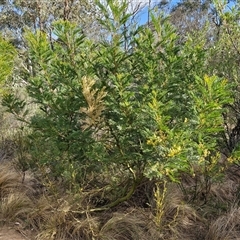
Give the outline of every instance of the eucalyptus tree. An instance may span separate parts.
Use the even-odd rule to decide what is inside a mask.
[[[171,1],[160,1],[158,6],[164,10],[164,11],[168,10],[167,13],[168,13],[172,23],[176,28],[181,39],[184,40],[187,35],[194,33],[203,31],[207,33],[206,37],[207,37],[209,42],[217,38],[221,26],[223,22],[223,20],[219,13],[217,5],[221,5],[225,6],[229,9],[238,2],[235,0],[226,0],[228,1],[223,0],[217,1],[219,0],[199,0],[195,1],[191,0],[181,0],[175,4]]]
[[[56,0],[52,1],[32,0],[6,0],[0,2],[1,15],[0,16],[0,29],[4,35],[10,37],[16,45],[22,44],[22,34],[26,28],[36,31],[38,29],[47,33],[51,34],[51,24],[52,22],[60,19],[64,20],[68,20],[77,23],[83,30],[92,35],[95,28],[96,30],[96,21],[97,13],[93,1],[81,0]]]

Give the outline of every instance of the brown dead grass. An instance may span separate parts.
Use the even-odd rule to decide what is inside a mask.
[[[232,240],[239,239],[240,235],[240,209],[238,206],[234,206],[225,214],[220,216],[215,220],[211,222],[209,229],[209,231],[206,237],[206,240]]]
[[[95,206],[89,202],[93,193],[93,188],[86,192],[80,192],[75,195],[71,194],[43,191],[41,183],[35,179],[33,175],[27,174],[23,182],[23,175],[19,172],[10,164],[2,164],[0,171],[0,217],[2,226],[12,226],[23,234],[29,234],[29,239],[34,231],[34,239],[41,240],[51,239],[54,240],[86,240],[90,239],[105,240],[172,240],[180,239],[191,240],[222,240],[237,239],[240,235],[240,209],[238,205],[239,199],[238,193],[240,180],[237,174],[233,177],[225,176],[221,183],[216,183],[212,184],[209,194],[207,203],[203,205],[201,201],[188,202],[189,198],[181,190],[178,184],[170,183],[166,184],[166,191],[164,196],[162,205],[157,205],[154,199],[154,182],[146,183],[137,190],[137,195],[125,203],[113,209],[105,211],[91,211]],[[161,213],[161,221],[155,222],[156,215],[159,209]],[[142,204],[141,199],[141,194],[145,197],[148,204]],[[160,186],[161,194],[164,186]]]
[[[125,212],[115,212],[104,224],[101,228],[98,235],[98,239],[111,240],[135,240],[139,239],[143,240],[154,239],[160,239],[161,234],[157,229],[153,230],[151,225],[153,224],[152,217],[150,212],[142,209],[133,208],[125,209]]]
[[[32,206],[31,201],[26,194],[27,190],[21,182],[21,177],[10,164],[2,164],[0,171],[0,200],[1,198],[0,205],[0,218],[2,223],[12,222],[16,221],[28,212],[31,207]]]
[[[162,228],[164,233],[163,239],[193,239],[197,240],[198,239],[203,239],[205,232],[205,222],[204,220],[193,206],[185,201],[185,197],[180,189],[177,184],[168,184],[167,188],[167,192],[164,207],[164,212],[162,224]]]

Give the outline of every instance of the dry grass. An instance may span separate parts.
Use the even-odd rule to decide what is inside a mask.
[[[95,207],[90,200],[98,190],[90,189],[86,190],[75,195],[61,192],[47,191],[43,191],[41,183],[35,179],[33,175],[27,173],[23,183],[22,180],[22,174],[16,171],[11,164],[2,163],[0,171],[0,218],[2,225],[13,225],[17,221],[21,226],[21,231],[26,232],[31,228],[35,234],[35,239],[40,240],[93,240],[176,240],[180,239],[191,240],[224,240],[237,239],[240,235],[240,209],[237,204],[238,202],[239,179],[233,179],[226,175],[222,183],[218,183],[212,184],[207,203],[203,206],[201,201],[187,202],[188,198],[180,189],[178,184],[168,183],[165,186],[160,184],[159,188],[155,188],[155,194],[150,192],[154,190],[154,182],[147,183],[138,189],[135,196],[127,202],[111,210],[95,212],[90,210]],[[146,191],[149,193],[145,200],[151,205],[142,204],[140,197],[146,195]],[[51,183],[56,185],[56,189],[61,188],[60,183]]]
[[[87,211],[83,213],[81,206],[78,205],[73,195],[72,198],[65,196],[66,197],[53,195],[54,196],[43,196],[35,203],[35,208],[30,214],[30,223],[37,233],[38,232],[36,239],[40,240],[51,239],[56,239],[60,240],[67,239],[93,239],[93,236],[98,233],[99,226],[99,222],[97,217],[92,217]]]
[[[98,235],[98,239],[111,240],[140,240],[159,239],[160,234],[157,230],[155,231],[151,231],[151,224],[152,223],[150,212],[145,211],[141,209],[131,208],[127,210],[127,213],[119,212],[114,213],[105,223],[102,227]]]
[[[0,198],[4,198],[5,197],[15,189],[16,190],[20,183],[20,176],[19,175],[13,168],[10,164],[3,164],[2,162],[0,170]]]
[[[1,227],[6,226],[12,226],[12,230],[14,228],[23,235],[25,235],[24,231],[27,231],[26,226],[28,226],[28,215],[32,210],[34,206],[32,201],[29,195],[32,189],[22,183],[22,175],[16,171],[12,164],[5,162],[1,163],[0,174],[0,217]],[[29,240],[31,236],[31,231],[28,231]],[[13,237],[13,235],[10,236]]]
[[[1,201],[0,206],[0,210],[1,214],[0,214],[2,221],[3,222],[7,223],[11,223],[25,219],[25,216],[31,211],[32,207],[32,203],[30,199],[23,193],[10,193],[12,194],[8,194],[7,197],[3,198]]]
[[[240,208],[237,206],[233,206],[227,213],[221,216],[220,216],[210,224],[209,231],[205,239],[208,240],[234,240],[239,239],[240,235],[240,226],[239,228],[240,220]]]
[[[199,214],[194,207],[189,204],[185,202],[183,193],[179,188],[177,184],[167,184],[167,190],[163,208],[164,216],[163,214],[162,225],[158,227],[160,227],[164,233],[162,239],[192,239],[196,240],[199,239],[203,239],[204,234],[205,230],[205,225],[204,220]]]

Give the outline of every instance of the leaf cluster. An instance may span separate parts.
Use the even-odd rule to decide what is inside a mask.
[[[17,114],[28,104],[34,103],[37,107],[27,127],[31,129],[32,153],[39,167],[47,167],[53,175],[61,177],[71,183],[83,184],[92,172],[113,171],[116,176],[112,184],[120,190],[122,175],[129,178],[131,185],[124,188],[123,201],[131,196],[143,177],[177,181],[181,172],[190,172],[194,174],[193,166],[196,164],[210,175],[216,173],[212,170],[216,166],[218,140],[224,131],[224,122],[222,116],[226,111],[225,106],[233,101],[231,93],[232,86],[226,79],[206,73],[206,53],[203,41],[196,43],[189,37],[184,43],[180,43],[176,30],[170,23],[168,18],[154,11],[151,14],[151,26],[125,26],[131,22],[131,15],[126,12],[128,4],[107,0],[107,6],[97,1],[99,8],[104,17],[99,22],[109,35],[100,41],[94,41],[86,37],[79,26],[68,21],[58,21],[53,24],[54,42],[42,31],[26,33],[25,38],[28,44],[28,54],[31,70],[26,77],[26,90],[31,99],[31,103],[15,98],[5,99],[5,103],[13,113]]]

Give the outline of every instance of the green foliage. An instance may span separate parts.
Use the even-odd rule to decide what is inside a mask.
[[[201,169],[205,170],[206,164],[211,166],[211,168],[217,165],[217,152],[218,142],[220,138],[220,133],[224,132],[224,127],[222,115],[224,111],[223,106],[224,104],[232,102],[229,86],[225,80],[221,80],[216,77],[211,77],[205,76],[202,78],[196,77],[193,83],[196,86],[188,93],[192,97],[190,110],[191,112],[191,118],[186,118],[181,122],[174,119],[175,116],[171,116],[167,117],[163,115],[162,110],[165,106],[157,101],[155,96],[149,106],[155,120],[159,126],[158,130],[148,139],[148,144],[153,147],[158,155],[154,164],[151,163],[148,173],[151,177],[156,176],[162,176],[164,173],[173,180],[176,180],[176,173],[183,171],[191,171],[191,168],[196,164],[199,166],[205,166]],[[173,119],[171,125],[169,119]],[[210,174],[209,170],[206,174]]]
[[[225,129],[226,127],[225,136],[226,136],[222,145],[224,148],[224,154],[230,157],[235,148],[238,148],[239,142],[239,133],[233,130],[239,128],[239,112],[240,106],[239,95],[239,76],[240,78],[239,65],[240,50],[238,40],[240,36],[239,25],[239,3],[235,2],[230,8],[228,5],[228,1],[223,1],[219,0],[214,2],[216,10],[216,16],[218,16],[218,23],[216,31],[216,35],[210,43],[207,51],[208,55],[207,62],[208,66],[207,71],[209,75],[214,74],[222,78],[228,79],[228,80],[233,86],[232,91],[234,100],[231,104],[227,104],[228,110],[224,115],[225,121]]]
[[[3,88],[3,86],[10,74],[12,73],[14,61],[14,57],[16,56],[16,51],[14,47],[0,36],[0,67],[1,71],[0,75],[1,93],[2,95],[4,93]]]
[[[32,103],[39,107],[31,118],[29,127],[33,129],[34,131],[31,137],[35,151],[36,143],[38,144],[36,153],[43,154],[38,164],[50,166],[56,175],[70,176],[68,180],[72,180],[73,172],[77,163],[80,162],[82,168],[87,160],[86,153],[88,150],[87,146],[92,141],[90,137],[92,130],[82,130],[81,121],[84,117],[84,113],[80,111],[80,107],[86,107],[87,105],[82,89],[82,78],[88,74],[88,68],[84,66],[86,62],[87,49],[90,48],[90,42],[85,41],[80,29],[68,22],[55,22],[55,29],[54,33],[57,39],[52,47],[51,43],[47,40],[47,35],[40,31],[35,34],[28,32],[26,38],[29,48],[29,59],[32,65],[33,74],[28,76],[27,91]],[[15,99],[12,97],[4,98],[4,102],[15,115],[19,113],[19,109],[23,109],[27,105],[27,101]]]
[[[32,131],[31,137],[33,153],[39,166],[50,170],[53,175],[62,177],[71,183],[83,183],[84,177],[92,172],[99,173],[104,169],[110,169],[111,165],[116,166],[114,174],[118,176],[112,181],[121,181],[122,173],[129,177],[132,186],[124,186],[123,196],[118,197],[124,201],[131,196],[144,175],[150,178],[177,180],[180,172],[192,171],[195,164],[211,175],[214,175],[217,158],[217,145],[220,134],[224,131],[222,115],[225,111],[224,106],[232,101],[228,81],[215,76],[206,76],[204,41],[195,44],[190,37],[181,45],[175,30],[167,18],[157,12],[151,12],[151,26],[139,27],[130,24],[132,20],[131,15],[126,12],[127,4],[108,0],[106,7],[98,0],[97,5],[105,17],[100,22],[109,35],[97,43],[86,38],[79,27],[67,21],[58,21],[53,26],[55,39],[52,43],[44,32],[38,31],[34,33],[28,32],[25,37],[27,41],[29,58],[33,72],[27,76],[27,91],[32,103],[36,104],[37,108],[30,119],[29,127]],[[5,103],[13,113],[19,114],[19,109],[24,109],[28,103],[21,99],[8,98]],[[122,184],[115,184],[116,188],[122,188]],[[111,206],[121,200],[116,200]]]

